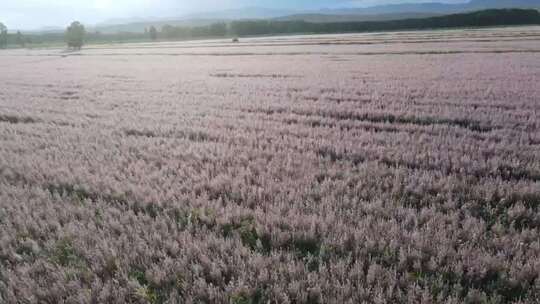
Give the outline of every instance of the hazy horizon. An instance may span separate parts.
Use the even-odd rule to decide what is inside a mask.
[[[77,20],[89,25],[93,25],[117,19],[129,19],[133,18],[148,19],[174,18],[194,14],[252,7],[258,7],[270,9],[303,10],[314,10],[328,8],[363,7],[389,4],[429,2],[456,3],[469,2],[465,0],[386,0],[382,1],[372,0],[314,0],[310,1],[304,0],[291,2],[287,1],[253,0],[231,0],[221,1],[217,4],[209,0],[200,0],[195,3],[178,0],[160,0],[156,1],[146,0],[58,0],[51,4],[50,1],[40,0],[4,0],[0,5],[0,21],[8,26],[12,30],[34,30],[49,27],[64,27],[72,21]]]

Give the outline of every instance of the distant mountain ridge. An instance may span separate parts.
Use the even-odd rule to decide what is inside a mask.
[[[443,14],[429,13],[402,13],[380,14],[344,14],[338,15],[319,13],[307,14],[300,14],[290,15],[272,19],[278,21],[293,21],[298,20],[307,22],[318,23],[352,22],[382,21],[406,19],[412,19],[434,17]]]
[[[281,17],[278,19],[285,20],[301,20],[309,22],[327,22],[370,21],[382,21],[415,18],[423,18],[432,17],[449,14],[468,12],[487,9],[513,8],[532,9],[540,9],[540,0],[472,0],[467,3],[459,3],[455,4],[435,2],[394,4],[374,6],[363,8],[327,9],[321,10],[315,13],[308,13],[298,14]]]
[[[321,13],[336,14],[338,15],[343,14],[385,14],[408,13],[425,13],[446,14],[493,8],[540,8],[540,0],[471,0],[470,2],[453,4],[436,2],[420,3],[410,3],[383,5],[363,8],[329,9],[321,11]]]
[[[246,7],[239,9],[234,9],[211,12],[207,12],[194,14],[190,14],[183,17],[183,18],[188,19],[255,19],[270,19],[283,16],[299,13],[299,11],[287,9],[272,9],[261,7]]]

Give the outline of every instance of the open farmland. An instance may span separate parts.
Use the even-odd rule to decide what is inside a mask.
[[[240,44],[218,41],[95,46],[73,54],[57,50],[9,50],[0,52],[0,303],[213,303],[539,303],[540,290],[540,26],[497,29],[411,32],[316,36],[300,36],[242,39]]]

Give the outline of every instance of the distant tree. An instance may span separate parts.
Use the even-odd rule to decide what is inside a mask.
[[[16,36],[16,41],[17,45],[19,45],[21,47],[25,47],[26,41],[23,35],[20,31],[17,31]]]
[[[68,45],[68,47],[81,50],[82,46],[83,46],[86,33],[84,25],[77,21],[75,21],[67,28],[66,33],[66,41]]]
[[[152,25],[149,29],[149,31],[150,37],[152,41],[156,41],[157,39],[157,33],[158,35],[157,29],[153,26]]]
[[[0,23],[0,48],[5,48],[7,47],[8,37],[8,30],[6,26],[2,23]]]

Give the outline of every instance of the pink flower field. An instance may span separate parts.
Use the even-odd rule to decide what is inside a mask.
[[[540,26],[494,29],[277,37],[244,39],[235,44],[225,41],[207,41],[93,46],[71,54],[57,49],[7,50],[0,53],[0,303],[223,303],[238,304],[297,303],[540,303]]]

